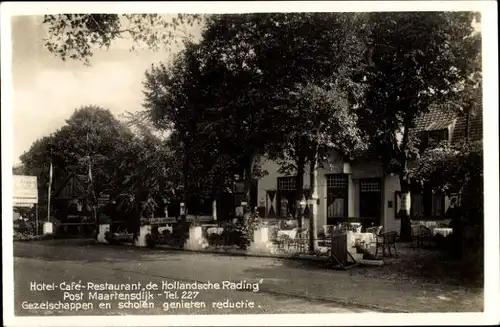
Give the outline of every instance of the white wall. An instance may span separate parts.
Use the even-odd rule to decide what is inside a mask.
[[[345,166],[338,157],[333,156],[325,163],[323,168],[319,168],[317,174],[317,186],[319,202],[317,209],[317,225],[318,231],[322,230],[322,226],[326,224],[326,212],[327,194],[326,175],[330,174],[349,173],[348,213],[349,217],[359,217],[359,179],[366,178],[383,178],[383,171],[381,165],[375,162],[366,163],[353,165],[349,167]],[[400,231],[400,219],[395,219],[396,205],[395,192],[400,190],[400,185],[398,175],[387,175],[382,182],[382,207],[381,205],[382,216],[381,223],[386,231]],[[277,177],[285,176],[278,173],[280,166],[275,162],[263,158],[261,161],[262,168],[269,173],[258,181],[258,200],[259,206],[266,206],[266,190],[277,190]],[[304,187],[307,188],[310,184],[309,167],[306,166],[304,177]],[[446,196],[445,201],[445,211],[450,203],[450,199]],[[389,201],[392,201],[392,207],[388,208]],[[279,210],[275,204],[275,210]]]
[[[383,204],[385,209],[384,210],[384,219],[383,223],[385,231],[395,231],[400,232],[400,228],[401,220],[395,218],[396,214],[396,201],[395,192],[400,191],[400,187],[399,178],[397,175],[388,175],[385,180],[385,188],[384,192],[385,200]],[[452,200],[448,197],[445,197],[445,213],[448,208]],[[448,223],[450,220],[444,219],[442,220],[438,220],[437,223],[442,223],[440,222]],[[388,208],[388,201],[392,201],[392,208]]]
[[[397,175],[389,175],[385,177],[384,185],[384,195],[385,203],[383,203],[384,213],[383,225],[385,231],[395,231],[399,232],[400,228],[400,219],[395,219],[396,213],[396,207],[395,192],[400,190],[400,186],[399,179]],[[390,209],[387,205],[390,200],[392,202],[392,206]]]
[[[317,173],[317,187],[319,204],[317,207],[317,231],[323,230],[323,225],[326,225],[326,214],[327,192],[326,174],[344,173],[344,167],[343,163],[337,156],[333,155],[328,161],[324,163],[325,168],[318,168]],[[277,178],[285,175],[277,173],[281,166],[274,161],[262,158],[260,162],[262,169],[268,172],[268,174],[258,180],[258,200],[259,206],[267,206],[266,201],[267,197],[266,192],[268,190],[277,190]],[[304,188],[308,188],[310,185],[310,176],[309,165],[306,164],[304,178]],[[274,203],[274,209],[278,210],[275,196]],[[354,210],[350,203],[349,208],[349,214],[351,214],[351,210]],[[351,194],[349,194],[349,198],[351,198]]]

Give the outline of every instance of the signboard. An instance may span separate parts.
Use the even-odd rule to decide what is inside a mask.
[[[141,223],[144,224],[158,225],[179,223],[177,222],[181,221],[175,217],[162,217],[158,218],[141,218]],[[214,220],[215,219],[211,216],[201,216],[187,215],[186,217],[186,221],[189,222],[193,222],[195,219],[199,222],[210,222]]]
[[[22,207],[30,207],[38,202],[37,176],[13,175],[13,206]]]
[[[177,219],[174,217],[168,217],[170,218],[165,217],[161,217],[159,218],[141,218],[141,223],[145,224],[158,225],[168,224],[172,224],[177,222]]]
[[[189,222],[193,222],[195,219],[199,222],[203,222],[212,221],[214,220],[212,216],[210,215],[203,215],[197,216],[191,215],[187,215],[186,217],[186,221]]]

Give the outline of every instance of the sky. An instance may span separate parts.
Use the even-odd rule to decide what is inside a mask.
[[[134,112],[142,106],[142,83],[145,71],[154,63],[168,61],[172,54],[167,51],[154,51],[147,49],[140,49],[138,53],[129,51],[133,43],[129,40],[117,41],[107,50],[96,49],[90,67],[78,61],[63,61],[46,50],[42,42],[46,35],[41,16],[14,16],[12,20],[12,51],[13,103],[12,110],[14,139],[13,140],[13,158],[14,164],[20,163],[19,156],[29,149],[32,143],[39,138],[50,134],[63,126],[74,110],[86,105],[97,105],[110,110],[117,117],[126,112]]]

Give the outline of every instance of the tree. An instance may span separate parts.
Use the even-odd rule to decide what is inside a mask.
[[[183,71],[175,65],[188,65],[185,59],[179,58],[170,71],[164,67],[155,71],[156,78],[148,77],[147,108],[158,108],[152,118],[166,127],[165,121],[173,123],[168,127],[178,131],[184,129],[177,115],[181,114],[191,118],[194,125],[201,126],[198,130],[198,143],[210,138],[215,146],[211,148],[218,156],[231,159],[234,172],[245,175],[245,191],[247,204],[251,182],[257,170],[257,160],[261,155],[268,154],[297,159],[297,202],[302,198],[304,168],[310,155],[310,149],[317,141],[320,122],[325,122],[320,129],[321,137],[339,148],[347,148],[339,142],[340,135],[357,137],[353,119],[348,119],[353,101],[361,94],[357,88],[359,81],[352,81],[359,73],[361,60],[354,55],[363,45],[355,36],[354,26],[360,26],[356,16],[340,14],[251,14],[247,15],[213,15],[207,18],[201,41],[192,52],[198,63],[197,67],[189,66],[183,73],[190,72],[186,89],[180,88],[173,92],[174,79],[183,80],[174,71]],[[307,101],[309,90],[317,95],[314,105]],[[190,109],[195,107],[197,102],[203,103],[196,113]],[[341,117],[347,124],[340,124],[335,119]],[[189,101],[189,106],[173,105]],[[166,93],[169,101],[163,100]],[[186,56],[188,49],[180,56]],[[280,61],[275,55],[281,54]]]
[[[203,156],[200,152],[202,146],[207,143],[203,142],[202,127],[204,121],[206,78],[200,69],[200,63],[198,59],[199,49],[195,44],[186,43],[186,48],[174,58],[174,63],[169,67],[161,64],[156,67],[152,66],[146,73],[144,85],[144,105],[146,117],[159,129],[172,131],[176,152],[182,160],[181,169],[182,175],[183,201],[185,206],[185,211],[181,218],[181,224],[185,224],[190,191],[192,191],[192,182],[199,171],[194,169],[198,160],[202,160]]]
[[[50,136],[42,138],[34,143],[28,152],[24,153],[21,158],[26,173],[38,176],[40,197],[45,205],[47,194],[49,174],[49,164],[53,163],[54,180],[60,179],[70,172],[87,175],[90,166],[92,171],[93,181],[93,189],[96,195],[103,193],[109,194],[111,198],[119,201],[126,200],[124,204],[125,212],[136,207],[136,189],[156,189],[158,176],[163,176],[166,166],[163,162],[170,159],[160,140],[146,133],[135,135],[127,125],[119,121],[107,110],[94,106],[86,106],[75,111],[63,127]]]
[[[163,45],[167,50],[173,43],[178,43],[178,39],[189,39],[193,37],[185,27],[203,23],[202,15],[190,14],[179,14],[173,16],[154,14],[59,14],[57,15],[45,15],[43,22],[48,28],[48,36],[45,40],[45,46],[50,52],[64,60],[70,59],[83,61],[85,64],[89,64],[95,48],[109,48],[116,39],[130,38],[135,43],[130,50],[135,50],[136,45],[148,47],[156,51]]]
[[[297,107],[301,109],[301,114],[308,117],[305,121],[300,132],[300,139],[304,140],[307,145],[302,155],[309,160],[310,187],[311,199],[318,195],[313,193],[315,192],[316,169],[325,165],[329,157],[334,153],[347,161],[351,160],[356,152],[364,149],[365,142],[357,125],[357,115],[354,109],[354,105],[349,100],[350,90],[343,89],[338,85],[332,83],[323,85],[307,85],[299,89],[294,99],[297,103]],[[312,216],[309,220],[309,228],[310,238],[309,250],[314,252],[315,227],[314,206]],[[301,183],[296,185],[302,188],[303,174],[303,169],[300,177]]]
[[[250,189],[252,181],[258,169],[258,159],[280,135],[280,131],[276,128],[276,124],[279,120],[278,112],[272,105],[273,90],[265,79],[257,64],[256,46],[259,36],[254,34],[256,27],[255,15],[213,15],[207,21],[200,45],[203,49],[205,70],[218,79],[212,78],[208,88],[212,96],[208,105],[211,118],[211,128],[215,133],[222,153],[234,158],[236,167],[241,167],[238,173],[244,176],[244,184],[245,202],[250,203]],[[248,217],[251,208],[247,206],[244,216]]]
[[[371,137],[372,148],[375,153],[383,154],[381,158],[387,171],[398,173],[401,190],[401,239],[410,239],[409,209],[407,205],[410,181],[408,163],[418,152],[415,147],[415,140],[411,132],[416,118],[429,110],[431,105],[439,105],[445,103],[457,93],[457,85],[464,82],[478,68],[468,64],[468,59],[476,56],[479,50],[476,41],[472,42],[473,34],[472,22],[475,16],[472,12],[414,12],[410,13],[369,13],[367,21],[367,42],[369,49],[370,66],[365,74],[368,87],[366,94],[366,104],[362,127]]]
[[[276,154],[284,159],[284,169],[292,168],[296,175],[296,209],[303,196],[303,183],[304,167],[308,162],[314,171],[317,152],[333,146],[342,153],[348,150],[337,142],[341,136],[354,136],[332,120],[341,110],[345,114],[354,114],[348,108],[356,103],[361,96],[359,74],[364,64],[363,57],[357,54],[363,51],[364,44],[357,33],[361,27],[361,18],[358,14],[346,13],[302,13],[300,14],[276,14],[254,18],[259,20],[258,26],[261,37],[255,46],[260,70],[279,102],[275,104],[282,110],[282,117],[275,127],[281,126],[282,133],[287,137],[277,144]],[[318,148],[318,138],[324,140],[329,139],[328,146],[325,142]],[[356,121],[350,117],[343,116],[350,122]],[[291,158],[292,165],[286,165]],[[281,55],[278,61],[277,54]],[[297,217],[300,213],[296,210]]]
[[[212,158],[198,168],[204,167],[216,174],[219,180],[237,173],[245,176],[245,192],[248,200],[250,187],[258,155],[270,138],[265,138],[273,132],[270,118],[262,113],[269,107],[264,105],[259,88],[263,87],[261,80],[255,77],[255,70],[249,69],[248,47],[243,46],[233,51],[230,38],[239,33],[239,29],[231,25],[231,21],[223,17],[214,17],[203,34],[202,42],[197,45],[187,44],[186,49],[178,55],[172,67],[160,66],[151,70],[146,77],[146,97],[145,108],[152,113],[151,118],[164,128],[169,128],[176,131],[183,145],[183,156],[186,161],[184,167],[187,186],[189,169],[193,168],[192,164],[193,154],[207,148],[213,151],[212,155],[207,155],[207,151],[202,151],[204,159]],[[223,173],[222,167],[230,167],[230,171]],[[200,174],[194,172],[193,176],[200,178]],[[213,170],[216,165],[221,167]]]
[[[38,189],[39,201],[38,206],[40,215],[46,216],[47,212],[47,205],[49,176],[50,154],[49,148],[53,141],[53,136],[45,136],[33,142],[29,150],[20,157],[22,169],[21,173],[26,175],[37,176],[38,180]]]
[[[234,119],[220,119],[220,126],[225,130],[224,135],[233,137],[226,141],[226,149],[231,149],[233,154],[242,153],[242,164],[246,167],[245,172],[252,172],[257,157],[266,154],[293,160],[297,181],[297,202],[302,198],[304,168],[308,160],[308,151],[312,147],[311,134],[315,140],[318,123],[325,114],[299,106],[293,94],[314,84],[346,93],[348,97],[352,95],[346,85],[360,64],[359,58],[355,54],[362,44],[354,35],[357,23],[357,15],[304,13],[305,14],[273,14],[217,15],[211,16],[206,25],[202,41],[211,60],[219,62],[225,73],[224,78],[228,81],[218,86],[211,85],[219,98],[227,101],[214,106],[218,108],[220,117],[230,117]],[[252,174],[246,173],[248,187]],[[239,142],[234,142],[234,135]]]

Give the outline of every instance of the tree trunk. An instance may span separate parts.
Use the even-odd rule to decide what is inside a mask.
[[[316,152],[310,159],[310,198],[312,205],[310,209],[309,227],[309,244],[308,249],[310,254],[313,254],[315,251],[315,241],[317,237],[316,232],[317,207],[317,196],[318,198],[317,189],[317,185],[316,181],[317,175],[317,164],[316,160],[317,156]]]
[[[303,228],[302,224],[303,208],[301,208],[300,203],[302,201],[303,195],[304,176],[305,170],[305,156],[299,152],[297,163],[297,170],[295,180],[296,180],[295,201],[295,210],[294,215],[297,220],[298,224],[298,228]]]
[[[187,202],[188,204],[189,194],[189,157],[188,150],[184,148],[183,176],[183,182],[184,186],[183,191],[183,201],[184,207],[181,206],[180,211],[180,220],[179,224],[180,224],[179,228],[180,232],[180,247],[183,248],[186,240],[186,226],[188,207]]]
[[[401,222],[400,231],[400,240],[405,241],[411,241],[411,233],[410,210],[409,185],[408,166],[407,168],[408,160],[408,153],[409,133],[411,117],[408,113],[404,121],[404,127],[402,143],[400,150],[400,161],[401,169],[399,173],[400,186],[401,190],[400,200],[401,206],[399,213],[400,218]]]
[[[138,183],[136,186],[135,195],[135,217],[133,227],[133,236],[134,242],[138,241],[140,231],[141,221],[141,187]]]
[[[255,158],[256,158],[255,154],[251,153],[248,157],[247,162],[247,167],[245,172],[244,191],[244,202],[246,202],[246,206],[243,206],[244,214],[244,223],[246,224],[247,221],[250,216],[252,209],[251,207],[250,209],[250,193],[253,177],[253,173],[255,162]]]
[[[400,180],[401,191],[400,196],[400,204],[401,206],[398,214],[400,218],[401,222],[400,231],[400,239],[403,241],[411,241],[411,233],[410,210],[410,200],[409,185],[408,180],[406,174],[400,174],[399,178]]]

